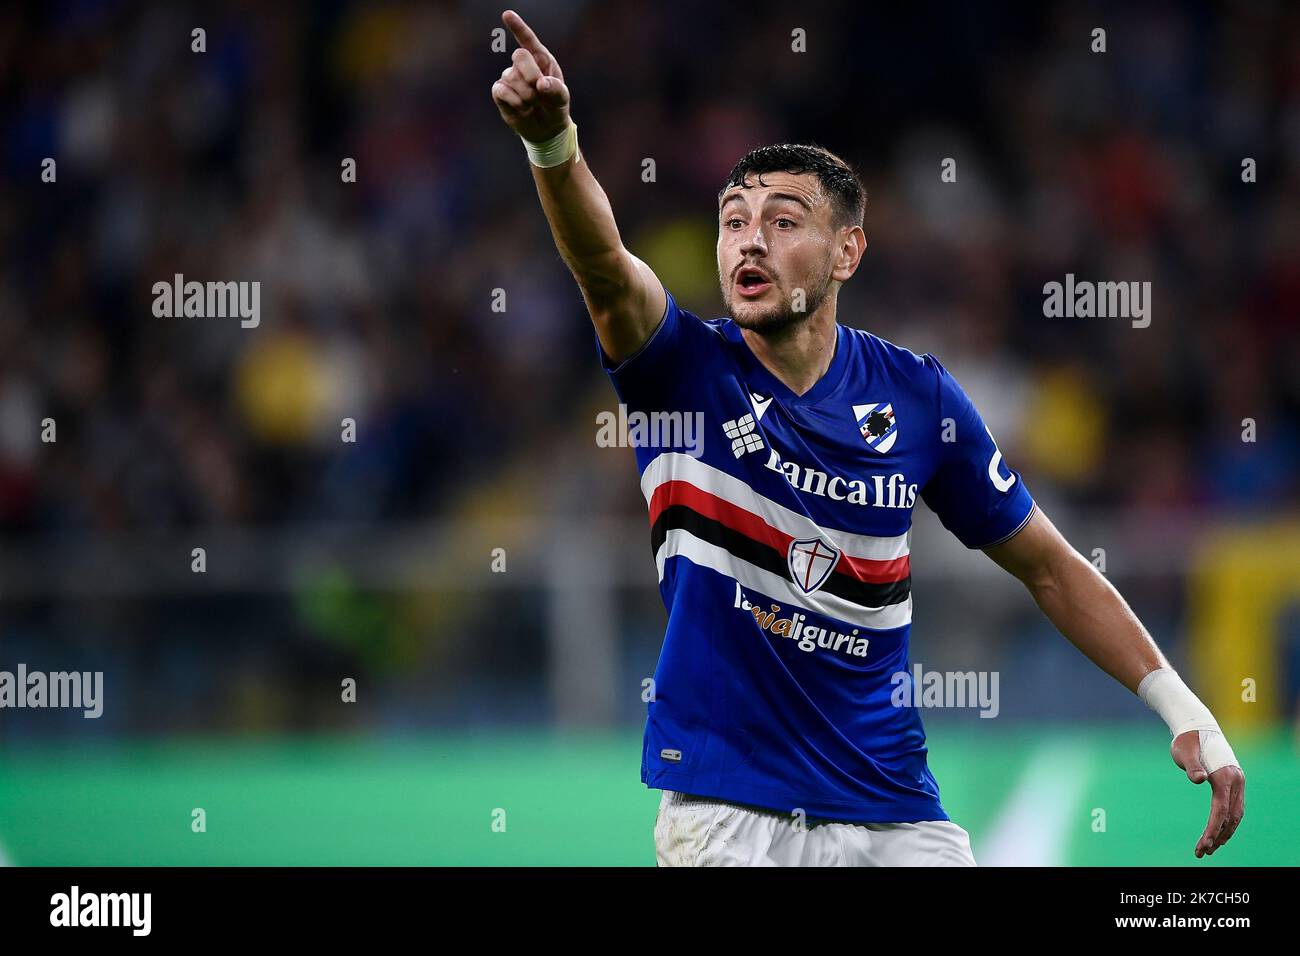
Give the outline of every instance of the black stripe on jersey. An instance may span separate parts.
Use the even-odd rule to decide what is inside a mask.
[[[652,555],[657,554],[666,539],[669,530],[681,529],[708,543],[726,550],[736,557],[793,583],[786,555],[771,547],[698,512],[683,503],[664,507],[651,530]],[[877,608],[904,602],[910,594],[910,575],[898,581],[882,583],[865,582],[834,572],[816,593],[826,592],[866,608]]]

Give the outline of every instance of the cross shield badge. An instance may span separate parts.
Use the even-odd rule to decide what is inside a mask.
[[[812,593],[817,590],[826,582],[836,565],[842,552],[831,545],[821,537],[792,540],[788,550],[788,564],[792,580],[805,593]]]

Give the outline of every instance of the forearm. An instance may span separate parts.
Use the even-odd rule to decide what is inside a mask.
[[[584,158],[574,158],[559,165],[546,168],[530,165],[542,207],[550,227],[556,248],[583,291],[598,299],[608,290],[619,289],[627,283],[625,253],[611,205],[603,189],[590,170]]]
[[[1201,762],[1208,773],[1238,762],[1212,713],[1174,671],[1120,594],[1095,568],[1071,549],[1070,554],[1061,556],[1042,583],[1030,589],[1036,602],[1062,633],[1091,660],[1142,698],[1166,723],[1174,737],[1190,731],[1197,731]]]
[[[1034,600],[1059,631],[1097,666],[1135,693],[1142,679],[1151,671],[1169,665],[1147,631],[1114,586],[1075,550],[1055,556],[1037,579],[1025,582]]]
[[[1041,511],[1037,511],[1022,531],[1004,543],[985,549],[990,557],[1023,582],[1042,611],[1059,631],[1096,665],[1132,691],[1165,721],[1177,745],[1181,735],[1197,730],[1195,758],[1209,773],[1227,765],[1239,765],[1211,712],[1172,669],[1144,627],[1116,589],[1065,540]],[[1186,770],[1194,755],[1190,752],[1174,756]]]
[[[575,278],[606,353],[616,361],[635,351],[648,337],[664,313],[665,300],[661,284],[649,266],[623,247],[609,199],[580,155],[556,166],[532,166],[534,181],[558,251]]]

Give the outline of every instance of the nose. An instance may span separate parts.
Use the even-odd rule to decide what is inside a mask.
[[[741,254],[747,256],[753,253],[765,255],[767,250],[762,223],[755,223],[750,233],[742,240],[739,250]]]

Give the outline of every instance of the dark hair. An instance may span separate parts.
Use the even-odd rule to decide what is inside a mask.
[[[822,146],[814,144],[782,144],[759,147],[749,152],[736,164],[719,193],[719,201],[726,191],[735,185],[745,188],[745,178],[751,174],[757,176],[759,185],[764,185],[761,174],[771,172],[787,172],[796,175],[806,173],[814,173],[830,199],[832,211],[832,223],[837,229],[847,225],[861,226],[864,221],[866,198],[865,189],[856,171],[842,159]]]

